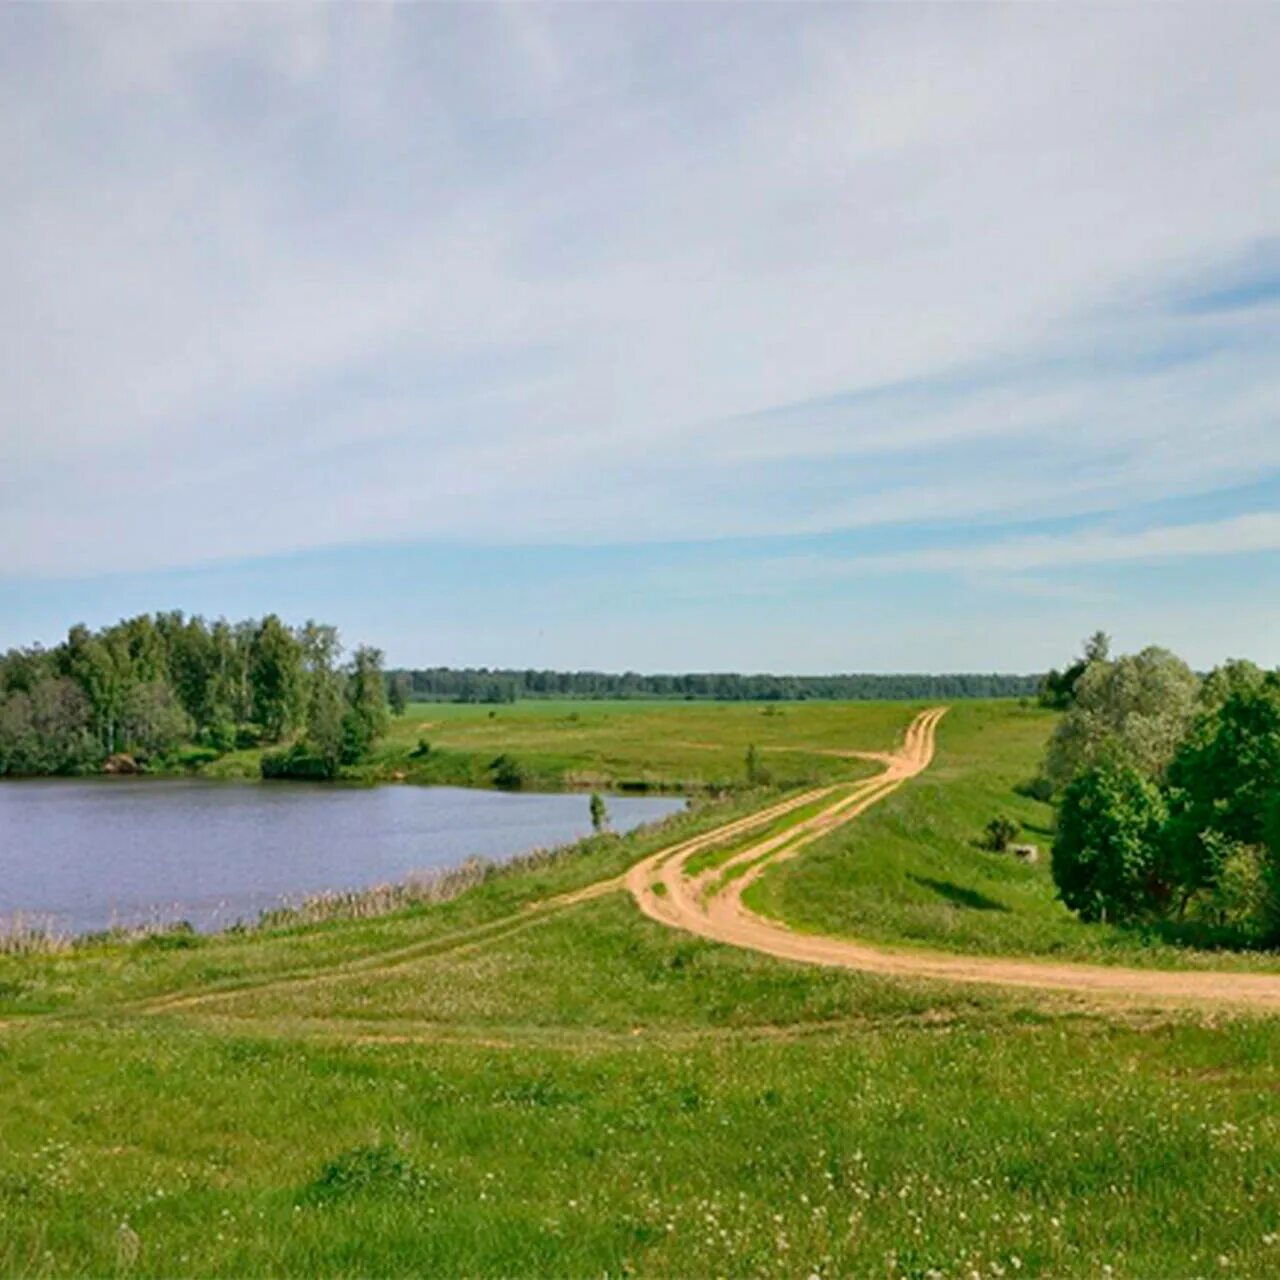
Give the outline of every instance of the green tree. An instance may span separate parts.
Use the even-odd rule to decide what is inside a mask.
[[[1074,704],[1076,686],[1090,665],[1095,662],[1105,662],[1109,659],[1111,638],[1100,629],[1085,641],[1083,655],[1063,671],[1052,669],[1044,678],[1041,685],[1039,698],[1041,705],[1064,710]]]
[[[132,685],[125,696],[120,715],[120,743],[125,749],[146,754],[165,753],[190,740],[194,732],[192,721],[168,683],[161,678]]]
[[[298,632],[303,658],[307,702],[305,720],[306,753],[319,764],[313,771],[327,777],[335,776],[344,755],[345,677],[334,668],[341,651],[336,628],[309,620]]]
[[[264,730],[269,740],[279,741],[294,729],[300,721],[304,704],[303,649],[297,637],[273,614],[264,618],[254,633],[249,656],[248,673],[254,719]]]
[[[1186,663],[1165,649],[1153,647],[1113,660],[1093,659],[1076,684],[1074,704],[1059,723],[1051,740],[1043,769],[1053,787],[1062,787],[1079,772],[1109,757],[1130,764],[1146,777],[1158,780],[1169,764],[1196,711],[1199,682]]]
[[[1222,875],[1226,853],[1251,848],[1268,851],[1266,875],[1280,891],[1280,848],[1274,844],[1275,813],[1280,802],[1280,674],[1249,671],[1241,664],[1232,664],[1209,677],[1214,689],[1207,709],[1199,716],[1168,769],[1170,816],[1164,840],[1185,900],[1197,891],[1214,886]]]
[[[388,683],[388,702],[392,714],[397,717],[403,715],[408,707],[412,685],[411,679],[408,673],[404,671],[397,671],[390,676]]]
[[[343,741],[343,763],[354,763],[364,758],[376,740],[384,734],[389,724],[386,684],[382,669],[383,652],[373,647],[361,646],[354,653],[350,667],[347,683],[348,708],[344,718]]]
[[[116,749],[120,713],[128,683],[127,659],[123,660],[118,645],[112,645],[109,640],[92,633],[81,623],[71,628],[59,654],[61,671],[75,681],[88,700],[93,730],[106,753],[113,753]]]
[[[1062,800],[1052,854],[1052,871],[1057,890],[1064,903],[1086,920],[1129,921],[1163,908],[1169,898],[1169,885],[1161,870],[1160,835],[1165,816],[1164,802],[1156,785],[1131,766],[1106,760],[1079,773],[1066,788]]]

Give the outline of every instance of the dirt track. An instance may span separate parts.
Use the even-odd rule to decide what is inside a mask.
[[[690,877],[685,869],[690,856],[711,843],[722,843],[726,832],[658,853],[634,866],[625,883],[642,911],[656,921],[713,940],[791,960],[894,976],[1068,991],[1081,995],[1124,998],[1158,1004],[1207,1001],[1280,1011],[1280,975],[1219,972],[1150,970],[891,949],[859,942],[797,933],[748,909],[742,893],[768,869],[860,814],[926,768],[933,758],[936,727],[946,709],[926,710],[911,723],[899,752],[884,757],[885,772],[852,788],[815,815],[774,836],[744,848],[720,866]],[[792,805],[805,804],[837,789],[823,788],[799,798]]]

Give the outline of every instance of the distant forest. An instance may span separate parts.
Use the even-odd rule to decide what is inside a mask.
[[[850,674],[821,676],[715,673],[651,674],[472,668],[440,668],[397,670],[389,674],[394,696],[430,701],[501,703],[544,698],[729,700],[734,701],[880,700],[954,699],[1000,697],[1036,697],[1041,693],[1042,675],[990,674]]]

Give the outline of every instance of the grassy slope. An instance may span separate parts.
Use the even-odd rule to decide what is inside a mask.
[[[484,947],[457,951],[387,975],[255,993],[182,1016],[83,1018],[9,1029],[0,1040],[0,1084],[7,1102],[0,1142],[0,1270],[7,1274],[406,1274],[884,1274],[892,1250],[904,1275],[993,1273],[992,1264],[1031,1275],[1186,1275],[1215,1270],[1223,1254],[1236,1275],[1271,1275],[1277,1262],[1275,1177],[1280,1163],[1280,1025],[1243,1022],[1140,1027],[1033,1009],[1026,1001],[783,965],[662,930],[616,896]]]
[[[1280,1260],[1276,1183],[1280,1173],[1280,1022],[1180,1016],[1156,1022],[1075,1012],[1062,1002],[797,967],[667,931],[615,894],[474,942],[446,937],[554,890],[589,882],[636,857],[648,838],[590,849],[551,868],[495,880],[459,901],[397,917],[200,943],[190,951],[111,947],[68,957],[0,961],[0,989],[28,1010],[53,1002],[59,1012],[0,1027],[0,1274],[914,1275],[1138,1276],[1273,1275]],[[120,997],[277,977],[298,968],[320,975],[305,984],[250,985],[222,1000],[156,1015],[126,1008]],[[956,725],[940,764],[953,782],[1008,710]],[[381,970],[323,973],[322,965],[436,940],[436,951]],[[938,808],[916,815],[925,839]],[[1012,719],[1015,734],[1045,727]]]
[[[854,822],[768,874],[747,892],[750,905],[805,931],[973,953],[1038,955],[1094,961],[1174,967],[1277,968],[1276,956],[1197,951],[1165,942],[1163,935],[1081,922],[1056,899],[1049,863],[1052,808],[1018,794],[1013,788],[1035,776],[1053,720],[1052,714],[1010,703],[957,703],[940,724],[937,758],[929,770]],[[1023,824],[1022,838],[1039,846],[1041,859],[1033,866],[979,847],[984,826],[996,813],[1007,813]]]

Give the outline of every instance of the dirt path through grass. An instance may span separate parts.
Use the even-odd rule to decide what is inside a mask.
[[[861,942],[799,933],[748,908],[742,895],[766,871],[862,813],[928,767],[934,756],[936,728],[946,708],[924,711],[910,724],[900,750],[885,758],[885,772],[861,784],[816,815],[777,835],[744,849],[720,867],[694,875],[685,872],[690,854],[681,849],[661,851],[637,864],[626,876],[627,886],[642,911],[656,921],[708,939],[799,962],[839,967],[889,976],[1063,991],[1161,1004],[1206,1001],[1280,1011],[1280,976],[1248,973],[1162,971],[890,949]]]

